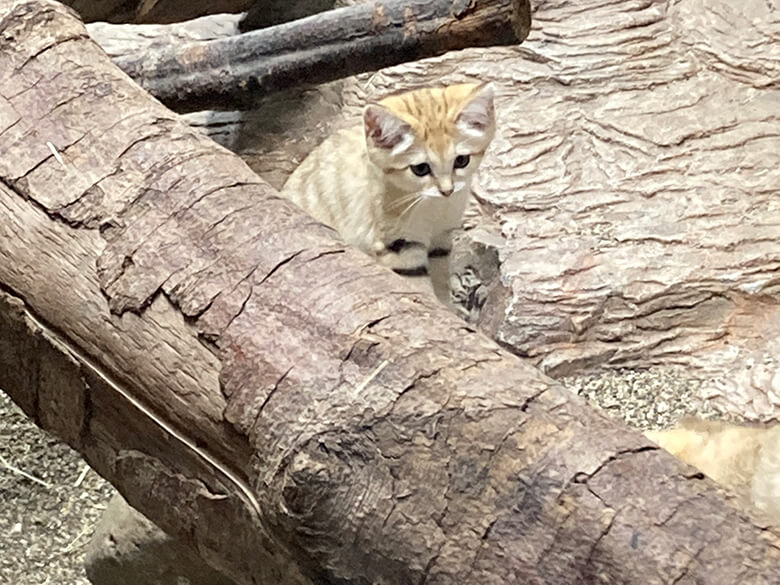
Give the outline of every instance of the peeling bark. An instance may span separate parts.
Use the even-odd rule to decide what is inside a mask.
[[[183,123],[114,67],[68,11],[49,1],[0,0],[0,291],[0,386],[40,424],[64,437],[137,508],[239,583],[548,584],[615,582],[628,584],[713,583],[775,584],[780,580],[780,545],[777,534],[759,529],[738,512],[735,501],[636,434],[601,417],[540,373],[467,326],[428,297],[406,290],[404,281],[333,238],[332,232],[299,213],[237,158]]]

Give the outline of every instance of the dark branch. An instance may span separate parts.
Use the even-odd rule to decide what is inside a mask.
[[[223,39],[194,42],[114,59],[116,64],[162,102],[178,112],[208,109],[248,109],[269,92],[303,84],[318,83],[464,48],[516,44],[526,38],[530,25],[530,8],[527,0],[386,0],[379,2],[334,10],[292,22]]]

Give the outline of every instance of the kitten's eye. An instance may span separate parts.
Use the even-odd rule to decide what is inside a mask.
[[[454,168],[459,169],[465,168],[470,162],[470,155],[457,155],[454,161]]]
[[[428,163],[419,163],[421,164],[411,165],[409,167],[414,174],[419,177],[425,176],[431,173],[431,169]]]

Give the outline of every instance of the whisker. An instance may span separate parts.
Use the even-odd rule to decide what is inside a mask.
[[[400,216],[402,216],[406,214],[406,213],[410,213],[414,207],[424,199],[421,195],[420,197],[411,202],[411,204],[405,208],[403,212],[401,212]]]
[[[418,198],[420,194],[416,193],[410,193],[399,198],[393,201],[387,208],[388,211],[395,210],[396,208],[406,204]]]

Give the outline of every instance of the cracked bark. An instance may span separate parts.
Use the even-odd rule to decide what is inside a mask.
[[[774,584],[780,581],[780,545],[776,534],[758,529],[709,481],[686,479],[689,470],[638,435],[603,418],[546,377],[463,324],[431,299],[406,290],[404,281],[333,238],[333,233],[302,215],[240,161],[192,129],[133,84],[87,39],[58,43],[84,29],[62,5],[41,0],[0,0],[0,313],[0,385],[40,425],[66,439],[138,509],[239,583],[338,584],[588,583],[667,584],[681,578],[702,583]],[[58,215],[64,204],[78,200],[94,224],[76,226]],[[54,145],[65,165],[55,159],[45,143]]]

